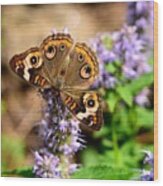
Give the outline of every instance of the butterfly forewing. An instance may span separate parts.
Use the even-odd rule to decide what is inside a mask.
[[[66,62],[66,58],[68,55],[73,45],[73,40],[69,34],[59,33],[46,37],[48,38],[44,39],[40,47],[40,49],[42,53],[44,62],[45,62],[45,68],[49,75],[51,82],[51,84],[57,88],[59,88],[58,85],[58,81],[64,77],[66,66],[68,64],[64,63]]]
[[[65,87],[69,87],[79,89],[85,89],[89,88],[97,77],[98,75],[99,70],[98,67],[98,62],[96,57],[93,51],[84,43],[76,43],[70,54],[69,59],[69,64],[66,73],[64,85]]]
[[[20,54],[13,56],[13,57],[10,61],[10,66],[13,71],[29,83],[37,87],[44,88],[49,86],[48,79],[47,81],[46,75],[43,71],[44,61],[43,63],[42,55],[39,49],[40,48],[34,47],[36,48],[32,48]]]

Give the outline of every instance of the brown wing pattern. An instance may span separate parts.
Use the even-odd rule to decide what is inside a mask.
[[[20,54],[13,56],[13,57],[10,61],[10,63],[9,63],[12,70],[22,78],[34,86],[44,88],[49,86],[48,79],[47,81],[46,76],[43,72],[42,69],[44,65],[41,52],[40,53],[39,48],[35,47],[34,47]]]
[[[88,91],[79,93],[75,94],[72,94],[74,95],[65,92],[61,92],[61,97],[64,103],[75,117],[83,124],[95,130],[99,130],[101,127],[103,123],[103,115],[102,110],[100,96],[95,92],[91,91]]]

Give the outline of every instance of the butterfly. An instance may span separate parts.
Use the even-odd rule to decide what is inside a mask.
[[[88,90],[98,76],[99,70],[98,61],[94,53],[85,43],[81,42],[76,42],[76,44],[70,34],[66,33],[53,33],[53,34],[45,38],[39,47],[33,47],[22,53],[13,56],[9,63],[12,70],[19,76],[32,85],[38,88],[45,89],[49,88],[53,88],[59,92],[59,95],[64,104],[75,117],[78,120],[83,124],[89,127],[94,130],[99,130],[103,123],[103,116],[101,104],[101,99],[99,95],[96,91]]]

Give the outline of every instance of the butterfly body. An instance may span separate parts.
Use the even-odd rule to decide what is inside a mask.
[[[40,47],[34,47],[20,54],[14,56],[10,61],[10,65],[13,71],[25,80],[36,87],[43,89],[52,88],[57,91],[62,100],[65,105],[76,118],[82,123],[95,130],[99,130],[103,122],[103,118],[102,113],[100,96],[94,91],[87,90],[94,82],[98,75],[98,62],[95,55],[89,47],[84,43],[79,42],[75,43],[69,34],[62,33],[58,33],[47,37],[43,41]]]

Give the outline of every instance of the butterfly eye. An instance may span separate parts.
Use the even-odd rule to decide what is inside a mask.
[[[79,62],[83,62],[84,61],[84,57],[83,54],[79,53],[78,56],[78,60]]]
[[[59,48],[61,52],[62,50],[62,52],[65,51],[66,46],[64,45],[66,44],[61,44]]]
[[[49,60],[51,60],[55,57],[56,53],[56,48],[53,46],[48,46],[47,50],[45,50],[45,57]]]
[[[83,79],[87,79],[90,78],[92,70],[90,66],[87,64],[83,66],[80,71],[80,75]]]
[[[30,63],[32,66],[32,67],[36,68],[39,68],[42,64],[42,57],[41,59],[39,55],[33,55],[28,58]]]

